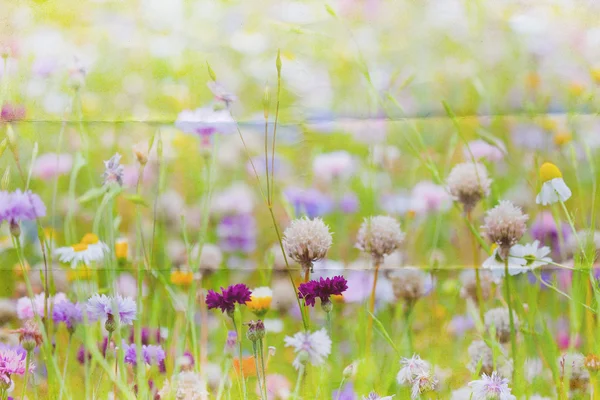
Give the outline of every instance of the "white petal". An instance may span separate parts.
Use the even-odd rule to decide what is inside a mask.
[[[560,198],[563,202],[567,200],[571,197],[572,193],[570,189],[566,184],[562,178],[556,178],[550,181],[550,182],[552,186]]]

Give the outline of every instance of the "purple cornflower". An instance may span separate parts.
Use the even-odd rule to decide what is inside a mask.
[[[227,287],[227,289],[221,288],[222,295],[212,290],[209,290],[205,300],[209,310],[210,309],[220,308],[222,312],[232,313],[234,311],[236,303],[243,305],[251,299],[251,290],[244,284],[238,284]]]
[[[111,183],[116,183],[120,186],[123,186],[124,167],[120,164],[121,156],[119,153],[115,153],[109,160],[105,161],[104,160],[105,170],[103,174],[104,185],[107,185]]]
[[[25,118],[26,111],[24,106],[18,105],[8,104],[8,103],[1,106],[0,117],[0,121],[7,122],[11,122],[21,120]]]
[[[0,191],[0,224],[5,221],[12,225],[16,224],[22,220],[33,220],[46,215],[46,207],[38,195],[34,194],[30,191],[22,192],[19,188],[13,192],[4,191]]]
[[[144,362],[148,365],[155,365],[159,366],[164,365],[164,361],[166,356],[165,352],[161,346],[155,345],[142,345],[142,358]],[[127,345],[124,341],[122,342],[124,354],[124,362],[133,365],[137,365],[137,348],[135,344]]]
[[[352,192],[348,192],[342,196],[338,203],[338,206],[341,211],[346,214],[351,214],[357,211],[359,207],[359,200],[357,196]]]
[[[136,303],[131,298],[118,295],[112,297],[96,294],[87,301],[87,310],[91,318],[96,319],[94,320],[101,319],[114,320],[114,316],[118,316],[120,324],[131,325],[136,318]]]
[[[19,375],[23,375],[28,367],[29,367],[30,372],[34,370],[34,365],[30,363],[29,366],[26,365],[26,358],[27,352],[21,347],[16,347],[10,346],[0,343],[0,381],[9,386],[11,385],[11,376],[16,374]]]
[[[348,288],[346,279],[342,276],[335,276],[332,278],[321,278],[318,280],[313,280],[300,284],[298,288],[298,294],[299,298],[303,298],[307,305],[314,306],[316,298],[320,298],[323,305],[330,302],[330,297],[333,295],[341,295]]]
[[[320,217],[328,214],[334,209],[334,202],[330,197],[316,189],[304,189],[296,187],[289,187],[284,190],[284,195],[287,201],[294,207],[294,211],[297,216],[306,216],[310,218]]]
[[[52,318],[55,323],[65,323],[68,329],[71,333],[74,329],[76,324],[83,322],[83,313],[81,305],[79,303],[75,304],[67,300],[65,301],[59,302],[54,305]]]
[[[536,218],[531,227],[531,235],[535,240],[539,240],[542,245],[546,245],[552,248],[554,257],[560,257],[562,249],[561,246],[561,242],[559,232],[556,221],[550,212],[541,212]],[[569,237],[572,235],[568,224],[562,222],[560,230],[560,234],[562,235],[562,243],[563,245],[568,242]]]
[[[241,214],[233,214],[224,216],[221,220],[217,228],[217,234],[219,238],[219,247],[226,252],[234,252],[239,251],[245,253],[250,253],[256,249],[256,222],[254,216],[249,213],[243,213]]]
[[[342,389],[333,391],[333,400],[358,400],[358,398],[354,390],[353,386],[354,385],[350,382],[345,385]]]
[[[237,335],[236,331],[229,331],[227,337],[224,351],[227,353],[233,354],[235,350],[235,347],[237,343]]]

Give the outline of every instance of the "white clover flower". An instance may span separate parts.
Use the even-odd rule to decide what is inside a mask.
[[[482,228],[487,239],[499,246],[499,254],[503,259],[509,255],[510,248],[518,242],[524,234],[527,228],[526,223],[530,216],[523,214],[521,208],[508,201],[500,201],[498,205],[487,212]]]
[[[540,176],[543,183],[540,191],[536,198],[536,204],[547,205],[559,202],[564,202],[570,198],[572,194],[572,192],[563,180],[561,171],[556,165],[546,162],[540,168]]]
[[[465,163],[457,164],[451,171],[447,179],[447,187],[449,192],[453,199],[463,204],[464,211],[468,214],[483,198],[488,196],[490,192],[491,180],[488,176],[487,170],[483,164],[469,162]]]
[[[327,225],[320,218],[310,219],[306,217],[300,219],[296,219],[292,221],[290,226],[284,231],[283,244],[284,248],[288,256],[300,264],[306,269],[311,269],[314,262],[324,258],[332,244],[332,236]]]
[[[325,328],[312,333],[308,332],[299,332],[292,336],[285,337],[284,342],[286,347],[293,347],[294,351],[297,355],[292,365],[298,370],[305,362],[309,362],[315,366],[322,365],[331,352],[332,341],[329,337]]]
[[[472,400],[516,400],[515,396],[511,394],[511,390],[508,385],[509,380],[500,376],[495,370],[490,377],[484,373],[482,374],[481,379],[473,381],[468,384],[471,388],[473,392]]]
[[[362,251],[371,255],[376,264],[381,264],[385,256],[393,253],[400,245],[403,242],[405,235],[402,231],[398,222],[394,218],[387,216],[373,216],[365,219],[358,232],[356,247]]]

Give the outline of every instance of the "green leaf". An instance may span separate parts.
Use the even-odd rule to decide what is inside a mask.
[[[105,187],[100,187],[96,188],[93,188],[88,190],[88,191],[78,198],[78,202],[82,204],[98,198],[102,197],[106,192],[107,191]]]
[[[330,5],[326,4],[325,3],[325,8],[326,10],[331,16],[336,17],[337,17],[336,13],[335,12]]]
[[[369,315],[373,318],[374,324],[374,325],[377,330],[388,342],[398,355],[400,355],[400,353],[398,349],[392,339],[383,325],[370,311],[368,311]]]
[[[137,205],[141,205],[145,207],[148,207],[149,205],[146,199],[145,200],[142,196],[135,194],[131,195],[124,195],[123,197],[127,200]]]

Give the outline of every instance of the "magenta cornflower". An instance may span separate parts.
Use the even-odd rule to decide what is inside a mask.
[[[221,288],[221,294],[209,289],[206,299],[206,303],[209,309],[214,309],[219,308],[223,313],[227,312],[228,314],[234,311],[236,303],[243,305],[251,299],[251,290],[244,284],[238,284],[227,287],[227,289]]]
[[[313,280],[300,284],[298,288],[298,296],[303,299],[307,305],[314,306],[315,304],[316,298],[320,298],[323,305],[324,304],[329,303],[331,295],[341,295],[348,288],[346,279],[342,276],[335,276],[332,278],[320,278],[320,280]]]
[[[26,362],[26,357],[27,353],[23,348],[10,346],[0,343],[0,383],[10,386],[12,382],[11,379],[12,375],[24,375],[27,367]],[[30,363],[29,368],[30,373],[34,370],[34,365]]]
[[[23,192],[18,189],[14,192],[0,191],[0,224],[5,221],[11,224],[15,224],[23,220],[33,220],[46,215],[46,208],[39,196],[29,191]]]

